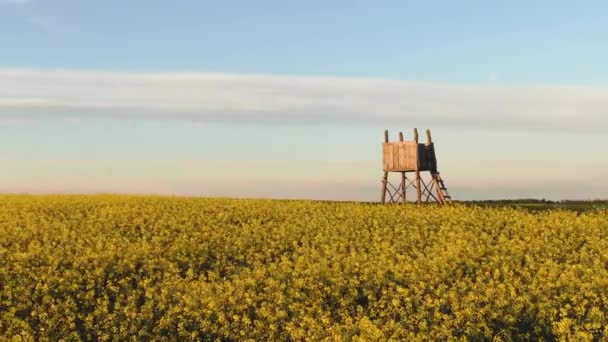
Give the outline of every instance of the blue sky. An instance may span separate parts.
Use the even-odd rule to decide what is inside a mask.
[[[458,198],[542,197],[555,199],[608,197],[608,183],[601,175],[608,172],[608,159],[600,152],[608,146],[608,45],[604,43],[608,30],[606,2],[514,1],[507,2],[311,1],[301,3],[278,1],[106,1],[100,2],[24,0],[0,0],[0,161],[6,166],[0,192],[133,192],[233,196],[352,199],[376,200],[381,176],[379,144],[384,128],[405,130],[409,136],[412,127],[433,128],[442,174]]]
[[[11,67],[68,68],[103,70],[186,71],[212,71],[333,76],[343,76],[459,82],[484,82],[494,77],[504,82],[548,83],[601,85],[606,83],[604,61],[608,48],[603,42],[608,26],[604,16],[608,8],[606,2],[538,1],[512,1],[506,2],[470,1],[453,2],[443,1],[309,1],[300,3],[279,1],[105,1],[101,2],[25,0],[5,0],[1,10],[0,37],[4,44],[2,64]]]

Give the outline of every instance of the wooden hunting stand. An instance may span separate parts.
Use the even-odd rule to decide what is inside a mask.
[[[385,131],[385,137],[383,145],[383,165],[384,175],[382,181],[382,188],[381,203],[407,203],[407,192],[408,188],[413,187],[416,193],[416,203],[420,204],[424,202],[435,202],[441,205],[445,205],[451,202],[451,198],[437,169],[437,162],[431,135],[430,130],[426,129],[427,139],[426,144],[418,143],[418,132],[416,128],[414,130],[414,139],[409,141],[404,141],[402,132],[399,133],[399,142],[389,142],[388,130]],[[397,188],[388,182],[388,178],[389,172],[397,172],[401,173],[401,180],[400,184]],[[422,178],[420,173],[427,170],[431,175],[431,181],[425,182]],[[407,177],[408,172],[414,173],[416,177],[412,179]]]

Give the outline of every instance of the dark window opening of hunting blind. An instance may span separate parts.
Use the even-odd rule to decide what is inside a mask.
[[[397,172],[432,171],[437,170],[436,159],[433,144],[426,144],[418,143],[415,141],[402,141],[398,142],[389,142],[383,144],[383,171]]]

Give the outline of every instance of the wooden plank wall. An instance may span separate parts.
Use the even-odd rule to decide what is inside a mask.
[[[383,144],[383,167],[385,171],[415,171],[418,155],[418,144],[414,141],[406,141],[404,142],[392,142]]]

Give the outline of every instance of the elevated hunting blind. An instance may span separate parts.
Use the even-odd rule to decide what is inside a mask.
[[[384,175],[382,181],[382,188],[381,203],[395,203],[407,201],[407,190],[412,187],[416,193],[416,203],[420,204],[423,202],[436,202],[441,205],[445,205],[452,200],[437,169],[437,161],[430,131],[427,129],[427,140],[426,144],[419,143],[417,129],[414,129],[414,140],[404,141],[402,132],[399,133],[399,141],[393,142],[389,142],[388,130],[385,131],[385,137],[383,145],[383,165]],[[392,172],[397,172],[401,173],[401,180],[400,184],[397,188],[388,182],[388,175]],[[429,171],[431,177],[430,181],[424,181],[421,176],[421,172]],[[408,172],[415,175],[413,179],[406,176]]]

